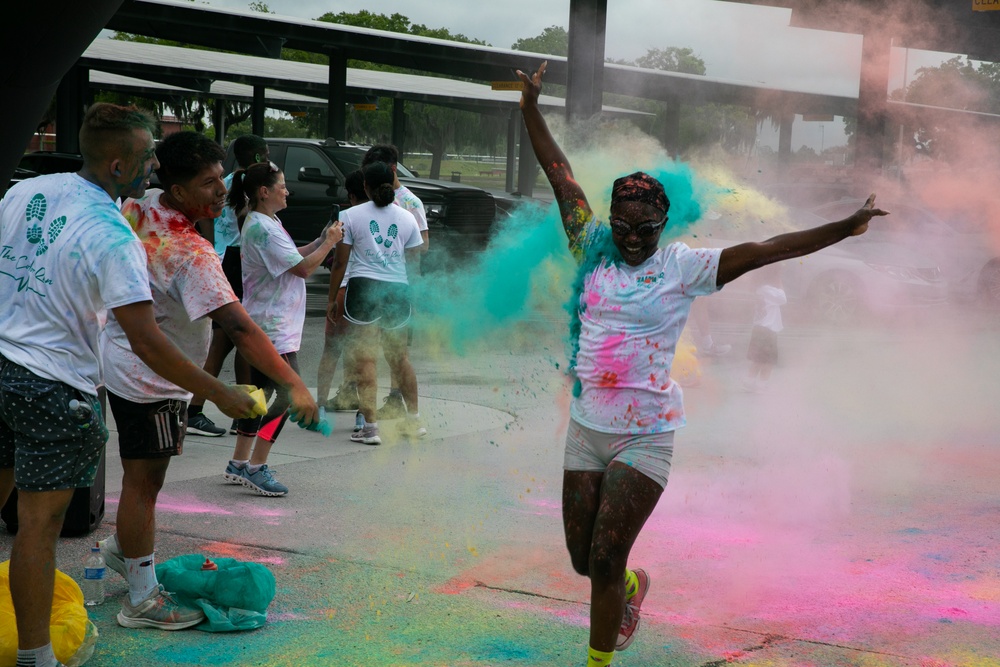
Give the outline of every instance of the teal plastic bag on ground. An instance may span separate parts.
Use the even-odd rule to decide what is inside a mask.
[[[213,559],[218,570],[203,570],[204,556],[195,553],[174,558],[156,565],[156,574],[159,581],[180,603],[202,609],[207,619],[195,627],[199,630],[211,632],[223,632],[254,629],[263,626],[267,619],[267,609],[274,597],[276,589],[275,577],[267,567],[259,563],[245,562],[230,558]]]

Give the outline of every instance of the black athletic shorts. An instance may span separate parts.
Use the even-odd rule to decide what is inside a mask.
[[[109,406],[114,417],[118,431],[120,458],[125,459],[153,459],[181,455],[187,423],[187,402],[173,399],[163,400],[152,403],[137,403],[118,396],[108,390],[107,395]]]
[[[404,327],[408,324],[411,313],[411,306],[409,296],[409,286],[404,283],[389,282],[360,277],[351,277],[348,282],[345,298],[344,317],[353,324],[362,325],[377,324],[382,330],[392,330]]]

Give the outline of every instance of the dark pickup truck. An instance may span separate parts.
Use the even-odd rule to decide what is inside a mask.
[[[345,208],[349,205],[344,184],[346,175],[358,169],[368,146],[332,140],[268,138],[270,158],[284,173],[289,193],[288,208],[278,214],[283,224],[296,243],[304,244],[315,239],[328,219],[332,203]],[[430,237],[429,254],[422,263],[426,268],[435,263],[434,258],[443,259],[441,253],[460,258],[485,247],[498,212],[498,203],[491,193],[479,188],[459,183],[419,178],[399,163],[397,171],[400,182],[420,198],[425,207]],[[233,170],[235,162],[231,148],[224,164],[227,174]],[[512,202],[503,202],[499,210],[506,211]]]

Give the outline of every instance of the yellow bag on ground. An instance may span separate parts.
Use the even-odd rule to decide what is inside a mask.
[[[89,621],[81,589],[71,577],[57,570],[56,574],[50,625],[51,640],[56,658],[68,667],[77,667],[84,664],[92,656],[98,636],[97,628]],[[0,667],[15,666],[17,659],[18,637],[9,579],[9,560],[0,564]]]

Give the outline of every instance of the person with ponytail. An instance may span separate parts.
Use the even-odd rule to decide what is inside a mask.
[[[394,173],[388,163],[377,161],[363,167],[365,190],[371,200],[352,207],[340,214],[344,225],[344,237],[338,248],[330,285],[339,285],[345,274],[349,276],[344,302],[344,318],[348,324],[347,359],[356,372],[360,409],[364,421],[360,430],[352,433],[351,440],[370,445],[381,444],[375,407],[377,387],[376,355],[380,341],[394,377],[399,378],[407,413],[399,429],[402,436],[414,438],[423,437],[427,432],[419,415],[416,377],[408,357],[406,329],[411,313],[406,261],[424,243],[416,220],[412,213],[394,204]]]
[[[252,319],[262,328],[286,363],[298,374],[297,353],[300,347],[306,307],[305,279],[313,273],[342,237],[341,224],[333,222],[326,225],[316,240],[297,248],[276,215],[287,206],[288,192],[283,174],[273,162],[260,162],[234,174],[228,197],[229,205],[236,211],[247,211],[239,219],[242,242],[243,304]],[[264,496],[285,496],[288,488],[276,480],[267,465],[268,454],[288,417],[289,397],[284,388],[275,385],[257,367],[251,367],[251,383],[263,388],[269,397],[276,389],[277,395],[265,416],[239,420],[237,427],[237,441],[232,459],[225,468],[224,479],[245,486]]]

